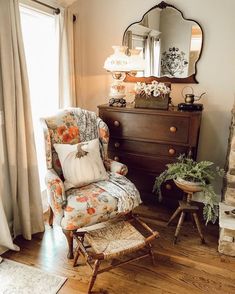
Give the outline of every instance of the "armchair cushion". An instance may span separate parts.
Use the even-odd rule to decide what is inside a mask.
[[[70,189],[66,192],[67,198],[67,205],[64,211],[64,216],[61,223],[62,228],[66,230],[74,230],[91,225],[105,221],[118,215],[117,204],[117,199],[115,198],[103,189],[100,188],[93,183],[83,187]]]
[[[111,173],[109,175],[109,180],[95,183],[79,188],[70,189],[66,192],[67,200],[67,205],[64,210],[64,216],[61,223],[64,230],[74,230],[85,227],[108,220],[115,217],[129,212],[141,203],[140,195],[133,183],[123,176]]]
[[[101,158],[99,146],[99,142],[98,138],[93,140],[72,145],[70,144],[54,144],[54,148],[58,154],[62,167],[63,173],[65,180],[64,185],[66,190],[76,187],[81,187],[91,183],[99,181],[108,179],[108,176]]]

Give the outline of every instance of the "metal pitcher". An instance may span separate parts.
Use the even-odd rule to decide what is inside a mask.
[[[199,96],[194,95],[193,88],[189,87],[185,87],[183,90],[187,89],[185,88],[190,88],[192,92],[193,93],[188,94],[184,94],[182,90],[182,95],[184,99],[186,104],[193,104],[195,100],[196,101],[199,101],[202,97],[205,93],[206,94],[205,92],[203,93]]]

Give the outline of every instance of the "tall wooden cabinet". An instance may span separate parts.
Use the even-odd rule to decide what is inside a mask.
[[[166,164],[174,162],[179,155],[184,153],[189,154],[195,159],[196,158],[199,134],[201,118],[201,112],[183,112],[179,111],[174,108],[170,110],[159,110],[134,108],[131,104],[124,108],[110,107],[107,105],[99,105],[99,116],[105,121],[109,128],[110,132],[109,157],[128,165],[128,178],[133,181],[141,193],[142,200],[146,203],[157,203],[157,198],[152,192],[155,177],[162,172],[166,168]],[[162,186],[163,198],[163,202],[170,206],[174,206],[177,200],[182,196],[180,191],[176,187],[173,182],[169,182]]]

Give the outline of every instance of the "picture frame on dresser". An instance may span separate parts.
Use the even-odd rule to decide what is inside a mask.
[[[127,165],[129,171],[127,177],[134,182],[140,192],[143,202],[147,204],[157,204],[158,200],[155,194],[153,194],[152,189],[156,176],[165,170],[166,164],[174,162],[179,155],[184,153],[196,160],[202,112],[198,111],[191,112],[185,111],[179,111],[176,107],[171,107],[167,110],[136,108],[131,104],[127,104],[126,108],[110,107],[108,104],[98,105],[99,115],[108,126],[110,131],[109,156],[113,159],[121,162]],[[176,207],[178,200],[182,198],[182,192],[177,188],[173,182],[168,182],[162,187],[163,203],[170,207]]]

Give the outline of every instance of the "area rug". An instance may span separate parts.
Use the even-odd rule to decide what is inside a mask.
[[[0,294],[5,294],[56,294],[65,282],[67,278],[48,273],[36,268],[13,261],[4,258],[0,265]]]

